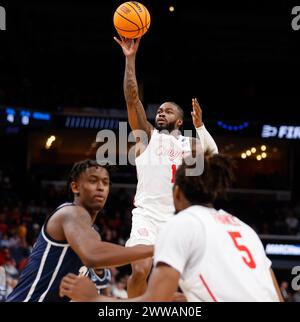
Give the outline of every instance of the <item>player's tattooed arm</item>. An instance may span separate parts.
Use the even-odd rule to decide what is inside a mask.
[[[124,93],[127,106],[129,122],[132,130],[142,130],[146,132],[148,137],[150,138],[152,126],[148,121],[146,115],[143,105],[139,97],[138,90],[138,86],[136,78],[135,69],[135,58],[126,58],[126,65],[124,79]]]
[[[139,44],[140,38],[134,41],[134,40],[123,38],[119,39],[115,37],[115,41],[120,45],[126,58],[126,62],[124,80],[124,94],[127,106],[129,123],[132,130],[144,130],[147,134],[148,138],[150,138],[153,127],[148,121],[146,115],[145,110],[141,101],[139,97],[139,91],[136,76],[135,59]]]

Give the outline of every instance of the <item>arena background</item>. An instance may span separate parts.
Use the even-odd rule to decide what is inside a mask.
[[[251,225],[261,236],[280,284],[287,282],[286,301],[300,301],[300,294],[291,288],[292,268],[300,261],[300,184],[300,159],[299,66],[300,31],[292,30],[292,8],[298,3],[286,0],[242,1],[165,1],[143,0],[153,17],[150,30],[142,39],[137,58],[137,72],[141,97],[151,121],[158,105],[167,100],[175,101],[185,109],[185,129],[193,129],[190,114],[192,97],[197,97],[203,110],[204,122],[218,144],[220,151],[234,156],[238,166],[235,186],[228,191],[228,198],[217,202],[216,207],[222,207]],[[66,201],[66,177],[73,163],[82,159],[95,158],[98,145],[94,142],[100,129],[111,129],[118,133],[119,122],[126,121],[127,117],[122,87],[124,58],[113,38],[115,34],[112,22],[113,12],[122,1],[28,1],[19,3],[14,0],[0,3],[6,10],[6,30],[0,32],[0,263],[6,270],[6,278],[1,290],[2,299],[12,288],[16,282],[46,215],[60,203]],[[134,196],[136,180],[135,168],[131,166],[119,166],[113,174],[112,192],[104,212],[98,219],[97,224],[104,240],[124,244],[130,231],[132,202]],[[113,272],[115,280],[126,280],[129,266]]]

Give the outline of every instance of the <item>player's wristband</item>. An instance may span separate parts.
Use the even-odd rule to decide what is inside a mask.
[[[205,128],[204,123],[201,123],[203,124],[199,127],[195,128],[198,134],[198,130],[199,132],[204,130]]]
[[[205,149],[205,132],[204,134],[205,128],[204,123],[201,123],[203,124],[199,127],[195,128],[198,135],[199,139],[201,143],[201,146],[204,152]]]

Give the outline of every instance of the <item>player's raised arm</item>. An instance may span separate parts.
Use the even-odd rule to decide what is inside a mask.
[[[192,99],[192,106],[193,110],[191,113],[193,121],[193,123],[195,127],[201,143],[202,148],[205,152],[209,152],[213,154],[219,153],[218,152],[218,148],[214,140],[210,134],[205,127],[202,120],[202,110],[199,103],[197,99],[195,98],[196,99]]]
[[[67,211],[64,215],[63,223],[62,223],[64,234],[70,246],[80,258],[85,266],[90,267],[103,267],[101,268],[121,266],[131,263],[133,261],[149,257],[153,255],[153,246],[142,246],[128,247],[126,248],[122,246],[106,242],[101,241],[97,232],[92,227],[91,217],[85,209],[80,207],[76,207],[76,210],[72,209],[73,211],[69,213]]]
[[[140,100],[138,92],[138,86],[136,77],[135,64],[136,54],[139,46],[140,38],[135,40],[123,38],[120,40],[114,36],[115,41],[120,45],[126,58],[126,62],[124,80],[124,93],[127,106],[129,123],[132,130],[144,130],[147,134],[148,138],[150,138],[153,127],[148,121],[146,115],[144,108]]]

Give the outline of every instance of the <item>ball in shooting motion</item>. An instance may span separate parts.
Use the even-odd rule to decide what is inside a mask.
[[[145,6],[135,1],[129,1],[131,2],[126,2],[120,5],[117,9],[114,14],[113,21],[115,27],[119,35],[126,38],[133,39],[141,37],[148,31],[151,22],[151,18],[149,12]]]

